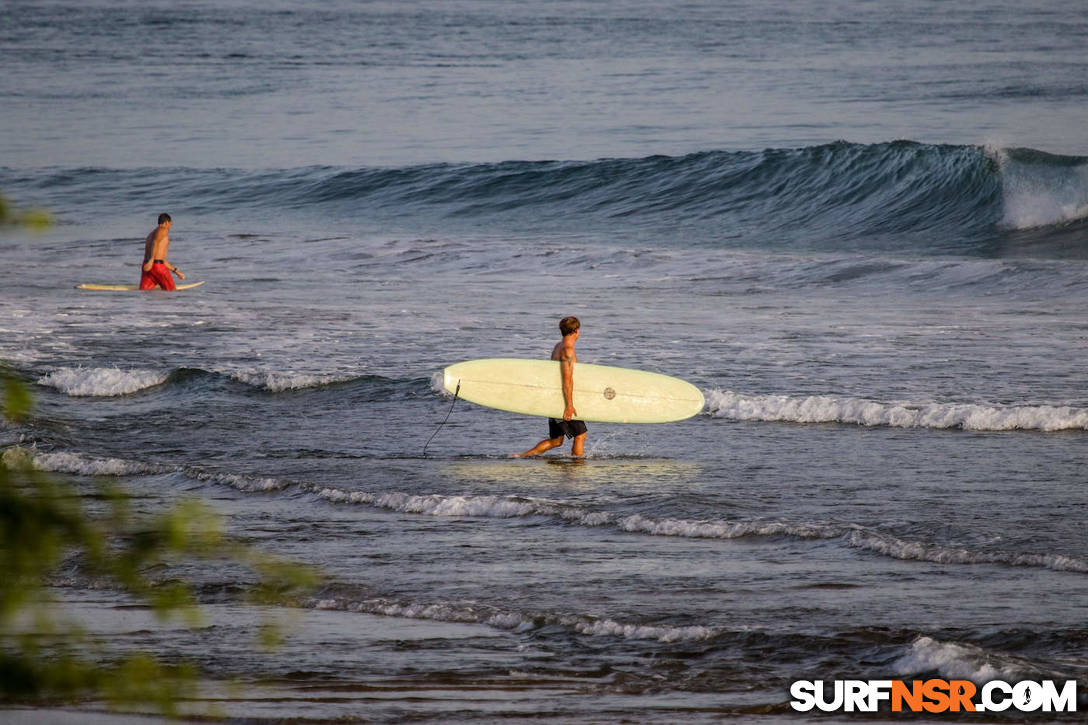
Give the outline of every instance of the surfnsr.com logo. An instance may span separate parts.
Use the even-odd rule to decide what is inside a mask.
[[[1011,684],[1003,681],[992,681],[980,687],[967,680],[951,680],[931,679],[907,682],[900,680],[840,680],[825,684],[823,680],[793,682],[790,689],[792,709],[806,713],[814,709],[826,712],[877,712],[889,705],[892,712],[1002,712],[1010,709],[1022,712],[1077,712],[1076,680],[1059,683],[1052,681],[1023,681]]]

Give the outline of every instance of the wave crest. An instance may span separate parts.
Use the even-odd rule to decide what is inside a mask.
[[[1066,406],[992,406],[972,404],[934,403],[925,404],[887,403],[850,397],[826,396],[747,395],[729,391],[711,391],[707,397],[707,409],[714,416],[732,420],[805,423],[837,423],[873,426],[991,431],[1033,430],[1046,432],[1088,429],[1088,410]]]
[[[391,168],[307,167],[256,172],[225,169],[176,169],[155,188],[162,200],[185,198],[206,211],[236,211],[236,207],[318,209],[353,220],[425,215],[451,222],[458,219],[506,218],[521,229],[528,214],[556,227],[569,224],[583,231],[591,224],[646,226],[664,243],[810,249],[873,250],[991,255],[1001,231],[1057,225],[1088,217],[1088,158],[1056,156],[1030,150],[895,141],[873,144],[840,142],[809,147],[740,151],[709,150],[675,157],[659,156],[579,161],[515,161],[475,164],[437,164]],[[33,182],[38,189],[57,189],[45,202],[63,207],[70,203],[65,195],[132,186],[147,171],[112,169],[51,170]],[[1061,239],[1062,254],[1085,254],[1081,244]]]
[[[913,641],[907,651],[891,665],[897,674],[908,676],[935,671],[947,679],[963,679],[978,683],[996,680],[1015,681],[1023,678],[1021,674],[1030,671],[1026,666],[1020,665],[1007,657],[999,657],[976,646],[939,641],[927,636],[922,636]]]
[[[1003,213],[1001,225],[1009,229],[1023,230],[1063,224],[1088,218],[1088,161],[1078,157],[1062,157],[1028,149],[1009,149],[991,148],[986,151],[996,162],[1001,170]]]
[[[999,564],[1011,566],[1039,568],[1088,574],[1088,560],[1065,555],[1022,552],[977,550],[973,551],[926,542],[904,540],[869,529],[854,527],[845,534],[845,541],[847,545],[900,560],[962,565],[983,564]]]
[[[166,372],[143,369],[124,370],[118,367],[60,367],[39,378],[38,384],[56,389],[72,397],[112,397],[132,394],[165,384],[174,385],[201,381],[229,379],[247,386],[273,393],[319,388],[348,383],[405,383],[377,376],[325,373],[300,373],[288,371],[210,371],[198,368],[179,368]]]
[[[236,372],[229,375],[237,381],[253,387],[261,388],[274,393],[320,387],[356,380],[356,376],[342,376],[331,374],[310,374],[283,372]]]
[[[112,397],[130,394],[166,383],[170,373],[143,369],[123,370],[117,367],[109,368],[73,368],[61,367],[40,378],[37,382],[41,385],[55,388],[71,396],[78,397]]]

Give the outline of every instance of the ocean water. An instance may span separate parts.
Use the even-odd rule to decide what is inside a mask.
[[[1088,535],[1086,350],[1088,343],[1088,19],[1080,2],[875,3],[494,1],[408,2],[11,2],[4,3],[0,42],[0,190],[18,206],[46,206],[58,221],[49,232],[0,231],[0,357],[35,389],[36,415],[25,425],[0,427],[0,443],[28,447],[37,466],[90,492],[101,479],[125,485],[148,510],[191,495],[212,501],[236,536],[320,567],[330,579],[299,611],[294,636],[272,656],[252,650],[254,614],[238,604],[239,570],[191,568],[211,623],[197,632],[162,628],[75,569],[57,584],[62,597],[117,642],[193,659],[211,686],[239,679],[218,705],[237,718],[439,722],[791,722],[789,683],[815,679],[1076,679],[1088,708]],[[705,391],[707,410],[683,423],[655,426],[590,425],[586,458],[508,459],[545,436],[545,422],[453,401],[436,382],[444,365],[479,357],[546,357],[567,314],[581,318],[580,360],[675,374]],[[170,260],[205,286],[182,294],[75,291],[77,282],[136,283],[143,239],[162,210],[174,215]]]

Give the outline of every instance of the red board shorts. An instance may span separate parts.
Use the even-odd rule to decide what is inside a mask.
[[[175,290],[176,286],[172,276],[165,264],[159,263],[154,263],[149,271],[142,271],[140,282],[139,286],[140,290],[150,290],[160,286],[164,290]]]

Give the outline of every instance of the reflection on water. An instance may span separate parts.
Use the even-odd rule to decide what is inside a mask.
[[[528,487],[535,486],[593,487],[600,486],[614,487],[616,480],[622,480],[625,488],[658,488],[679,483],[691,485],[702,479],[703,466],[697,462],[647,458],[600,458],[543,457],[534,459],[486,460],[456,461],[443,466],[441,471],[449,477],[469,483],[487,483]]]

